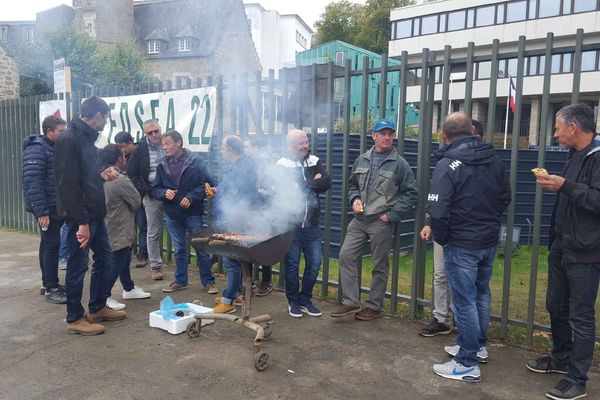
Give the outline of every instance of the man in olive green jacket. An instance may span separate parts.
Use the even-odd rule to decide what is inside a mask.
[[[356,319],[367,321],[381,316],[381,309],[386,289],[389,266],[388,259],[393,243],[393,227],[395,222],[399,222],[403,213],[412,210],[417,200],[417,194],[415,178],[407,162],[399,155],[393,145],[395,126],[391,120],[383,119],[376,122],[373,128],[373,137],[375,144],[370,150],[358,157],[354,164],[349,182],[348,198],[356,217],[350,222],[340,253],[340,274],[343,297],[342,305],[330,315],[336,318],[354,314]],[[373,263],[372,282],[368,299],[362,311],[360,305],[360,288],[358,282],[358,263],[365,243],[371,240],[371,250]]]

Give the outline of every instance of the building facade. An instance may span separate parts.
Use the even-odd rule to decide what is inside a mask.
[[[17,98],[19,97],[19,69],[16,62],[12,57],[8,49],[0,42],[0,101]]]
[[[508,78],[517,74],[517,53],[519,36],[526,36],[526,50],[540,50],[541,55],[527,57],[525,61],[521,127],[521,135],[526,137],[530,146],[539,144],[540,110],[545,61],[543,51],[546,46],[546,34],[551,31],[554,36],[554,48],[574,46],[576,30],[581,27],[584,32],[580,100],[597,108],[600,97],[599,51],[585,51],[585,45],[600,42],[600,3],[595,0],[443,0],[393,9],[390,16],[392,26],[389,47],[389,57],[400,57],[403,51],[408,51],[410,64],[420,62],[423,48],[442,53],[446,44],[452,47],[451,55],[453,59],[466,58],[468,42],[474,42],[475,56],[491,54],[493,39],[500,40],[500,54],[513,54],[499,59],[497,96],[499,96],[495,132],[502,132],[505,120],[504,113],[509,84]],[[550,103],[554,112],[570,102],[573,81],[574,51],[569,51],[551,56],[552,74]],[[472,116],[486,124],[491,61],[481,61],[474,64]],[[450,85],[451,111],[462,110],[465,90],[464,75],[467,65],[453,64],[451,74],[460,78]],[[407,101],[418,101],[420,94],[419,87],[408,87]],[[440,105],[438,101],[436,108],[434,126],[438,126],[443,116],[439,115]],[[548,121],[548,137],[552,134],[553,121]],[[436,88],[436,101],[441,100],[441,89]],[[549,119],[553,119],[553,113],[549,113]]]

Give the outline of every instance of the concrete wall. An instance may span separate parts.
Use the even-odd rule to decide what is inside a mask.
[[[10,56],[4,47],[0,46],[0,100],[5,100],[19,97],[19,79],[20,79],[18,66],[14,60]]]
[[[91,36],[97,38],[98,43],[102,45],[110,45],[122,42],[133,40],[133,0],[80,0],[74,2],[76,25],[80,31],[85,32],[85,26],[87,22],[93,22],[94,26],[94,31]]]

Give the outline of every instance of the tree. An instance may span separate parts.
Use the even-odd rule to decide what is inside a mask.
[[[391,35],[390,11],[394,8],[411,4],[414,0],[367,0],[365,5],[355,4],[346,0],[342,0],[328,5],[321,17],[315,24],[317,31],[314,37],[314,46],[333,40],[341,40],[380,54],[387,53],[388,45]]]
[[[110,48],[100,48],[97,54],[98,64],[98,74],[96,80],[96,84],[103,85],[128,85],[132,84],[136,85],[151,80],[152,78],[146,69],[144,56],[139,52],[134,43],[130,42],[126,43],[119,43],[115,46]]]

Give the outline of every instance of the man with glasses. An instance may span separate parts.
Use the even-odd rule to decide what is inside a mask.
[[[162,267],[162,262],[160,242],[160,236],[162,231],[163,215],[163,202],[151,197],[150,189],[154,183],[156,175],[156,170],[159,163],[159,159],[164,156],[164,151],[162,147],[161,127],[156,119],[151,119],[144,122],[143,127],[145,137],[141,140],[132,154],[126,168],[127,174],[142,197],[143,206],[146,214],[147,228],[147,248],[148,256],[152,270],[151,271],[151,276],[153,280],[163,280]]]

